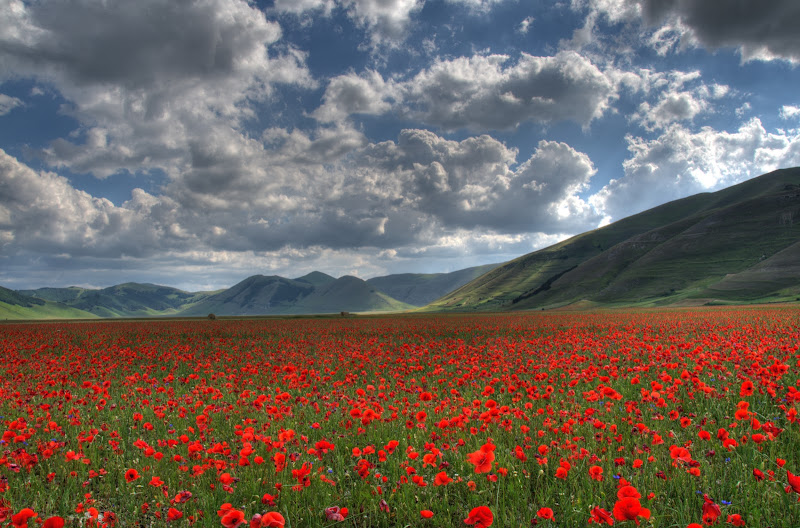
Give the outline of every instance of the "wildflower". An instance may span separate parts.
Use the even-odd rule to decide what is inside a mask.
[[[554,513],[552,509],[548,507],[543,507],[538,510],[537,515],[540,518],[547,520],[554,520]]]
[[[472,509],[469,514],[467,519],[464,519],[464,523],[470,525],[475,525],[475,528],[486,528],[492,525],[493,521],[493,515],[490,509],[485,506],[479,506]]]
[[[788,493],[792,491],[796,493],[800,494],[800,475],[795,475],[791,473],[791,472],[787,470],[787,478],[788,484],[784,490]],[[800,496],[797,500],[800,501]]]
[[[708,495],[704,494],[704,503],[702,509],[703,524],[712,525],[716,523],[717,519],[721,513],[720,506],[714,503]]]
[[[421,510],[420,513],[421,518],[426,519],[428,519],[434,516],[434,512],[430,510]]]
[[[131,482],[139,478],[139,474],[137,470],[135,469],[128,469],[125,474],[125,478],[127,482]]]
[[[244,512],[234,509],[228,504],[229,508],[228,510],[221,514],[221,523],[223,527],[228,528],[236,528],[245,523],[244,516]],[[223,512],[222,508],[218,513]]]
[[[468,461],[475,466],[475,473],[487,473],[491,471],[492,467],[492,463],[495,459],[494,451],[496,447],[492,444],[486,443],[478,451],[467,454]]]
[[[639,517],[646,519],[650,519],[650,510],[642,507],[638,499],[631,497],[625,497],[616,502],[613,510],[615,519],[621,521],[630,520],[634,520],[637,525],[639,524]]]
[[[614,522],[611,513],[597,506],[595,506],[590,513],[591,516],[589,520],[590,524],[594,522],[600,524],[605,523],[608,525],[613,525]]]
[[[285,524],[285,519],[280,513],[276,512],[268,512],[262,515],[260,526],[264,528],[284,528]]]
[[[63,528],[65,524],[65,520],[59,516],[49,517],[42,525],[41,528]]]
[[[728,515],[727,521],[728,523],[738,527],[745,526],[745,522],[741,516],[740,514],[731,514],[733,515]]]
[[[337,506],[332,506],[324,510],[327,520],[332,521],[345,521],[345,515],[342,515],[341,509]]]

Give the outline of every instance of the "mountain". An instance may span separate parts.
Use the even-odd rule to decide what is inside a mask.
[[[316,289],[309,295],[298,302],[288,313],[334,313],[343,311],[352,312],[403,311],[417,308],[393,298],[362,279],[351,276],[343,276]]]
[[[90,318],[95,317],[93,314],[73,308],[60,303],[32,297],[0,286],[0,319],[50,319],[73,318]]]
[[[692,304],[724,302],[759,302],[797,299],[800,294],[800,275],[797,264],[800,248],[800,168],[779,170],[713,193],[704,193],[671,202],[512,260],[428,305],[425,310],[507,310],[553,308],[579,303],[590,306]]]
[[[397,300],[415,306],[424,306],[499,266],[499,263],[481,266],[473,267],[448,273],[420,274],[409,273],[375,277],[367,280],[366,282]]]
[[[19,292],[37,299],[59,302],[71,307],[103,317],[133,317],[163,315],[173,315],[182,309],[205,298],[210,294],[206,292],[190,293],[174,288],[151,284],[126,283],[102,289],[87,289],[74,287],[64,288],[42,288],[34,290],[23,290]]]
[[[294,279],[295,281],[307,283],[317,287],[325,286],[335,281],[335,278],[322,272],[315,271],[308,274],[298,278]]]
[[[245,315],[278,314],[285,313],[301,299],[312,293],[316,287],[310,282],[290,279],[277,276],[256,275],[247,278],[228,289],[211,296],[182,311],[181,315],[190,315],[197,316],[212,313],[219,315]]]

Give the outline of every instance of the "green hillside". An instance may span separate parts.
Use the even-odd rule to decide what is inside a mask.
[[[603,305],[661,305],[695,300],[739,302],[790,299],[800,284],[800,278],[791,266],[792,245],[800,241],[800,169],[787,169],[774,172],[714,193],[705,193],[668,203],[513,260],[480,277],[429,305],[427,310],[490,310],[551,308],[586,301]],[[755,280],[769,274],[769,281]]]
[[[50,319],[73,318],[91,318],[96,316],[90,313],[69,307],[63,304],[27,296],[0,286],[0,320]]]
[[[474,267],[447,273],[421,274],[409,273],[375,277],[367,280],[366,282],[395,299],[413,306],[424,306],[497,267],[499,263]]]
[[[416,308],[395,299],[363,280],[352,276],[344,276],[328,284],[314,290],[314,292],[302,299],[286,313],[334,313],[343,311],[352,312],[397,311],[404,311]]]
[[[255,275],[247,278],[228,289],[211,296],[182,311],[182,315],[205,315],[211,313],[218,315],[246,315],[279,314],[284,313],[299,300],[314,291],[313,284],[276,276]]]

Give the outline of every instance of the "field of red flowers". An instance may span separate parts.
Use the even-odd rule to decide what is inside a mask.
[[[800,332],[800,310],[747,308],[635,313],[486,315],[324,319],[179,321],[16,324],[0,326],[0,526],[35,527],[265,526],[439,527],[637,525],[658,527],[739,526],[800,527]]]

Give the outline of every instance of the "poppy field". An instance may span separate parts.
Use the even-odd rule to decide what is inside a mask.
[[[40,323],[0,326],[0,526],[57,528],[61,526],[355,527],[624,526],[681,527],[717,526],[800,527],[800,310],[794,307],[568,314],[551,313],[320,319]]]

